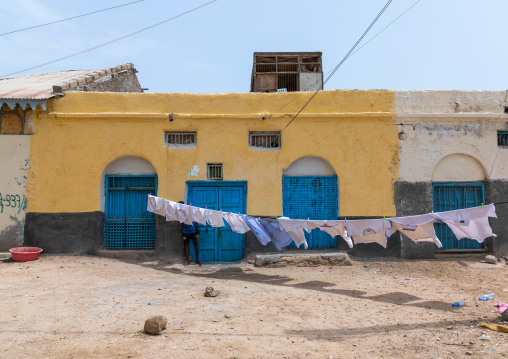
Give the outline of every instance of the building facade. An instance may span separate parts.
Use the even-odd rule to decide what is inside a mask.
[[[7,250],[22,243],[24,236],[25,213],[28,200],[26,196],[26,183],[27,171],[30,165],[30,140],[33,133],[33,120],[47,114],[46,104],[49,99],[61,97],[68,91],[92,91],[143,92],[137,79],[136,71],[131,63],[111,68],[92,70],[78,70],[55,72],[0,78],[0,164],[3,168],[0,172],[0,251]]]
[[[50,253],[107,253],[138,249],[150,254],[175,259],[183,258],[183,243],[179,224],[145,212],[148,192],[171,200],[219,210],[244,213],[256,216],[288,216],[292,218],[351,219],[413,215],[497,202],[498,219],[492,219],[491,224],[498,237],[489,239],[482,245],[466,240],[457,241],[443,228],[436,228],[445,245],[444,252],[488,252],[506,256],[508,248],[507,208],[504,199],[508,194],[508,152],[503,136],[508,134],[505,91],[392,91],[388,90],[346,91],[320,91],[301,115],[288,124],[313,93],[302,92],[268,93],[188,94],[67,92],[63,97],[47,100],[46,106],[32,120],[26,199],[25,244],[40,246]],[[245,236],[234,233],[227,227],[202,229],[200,239],[200,250],[204,261],[237,261],[259,252],[276,251],[273,246],[262,247],[249,231]],[[312,232],[308,239],[311,249],[333,248],[364,256],[400,256],[404,258],[433,258],[437,250],[432,244],[413,242],[396,234],[389,239],[387,250],[376,244],[361,244],[349,250],[342,239]]]

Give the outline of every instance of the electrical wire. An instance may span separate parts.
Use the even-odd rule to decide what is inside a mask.
[[[388,0],[388,1],[375,18],[361,36],[354,45],[339,63],[339,64],[335,66],[323,83],[323,87],[330,79],[351,54],[366,35],[374,25],[388,7],[391,4],[392,0]],[[291,120],[282,130],[281,132],[283,132],[297,117],[307,106],[310,103],[320,90],[321,89],[317,89],[312,95],[309,99],[293,118]]]
[[[37,28],[54,24],[86,16],[101,12],[110,10],[122,7],[141,2],[146,0],[138,0],[132,2],[112,7],[95,11],[88,13],[71,17],[69,18],[59,20],[43,24],[33,26],[25,28],[19,29],[4,33],[1,33],[0,36],[2,36],[10,34],[27,30]]]
[[[28,71],[38,68],[61,61],[72,57],[80,55],[111,44],[148,30],[178,18],[195,11],[219,0],[213,0],[206,3],[196,7],[172,17],[142,29],[138,30],[134,32],[115,39],[98,45],[63,57],[35,66],[18,71],[6,75],[0,76],[1,77],[6,77],[14,75]]]
[[[364,44],[351,54],[348,58],[354,55],[369,43],[375,38],[383,32],[405,14],[421,1],[422,0],[418,0],[414,3],[402,13],[392,21],[380,31],[377,33]],[[301,92],[291,100],[285,104],[280,108],[273,113],[268,116],[268,119],[272,118],[274,114],[280,113],[281,110],[297,99],[305,93]],[[326,78],[329,74],[330,74],[333,69],[324,74]],[[317,85],[319,81],[317,81],[311,86]]]

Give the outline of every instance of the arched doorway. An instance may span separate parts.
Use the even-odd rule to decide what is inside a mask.
[[[482,181],[486,181],[486,171],[480,162],[471,156],[464,154],[452,154],[441,159],[435,167],[432,175],[433,187],[433,210],[437,212],[453,210],[479,206],[485,202],[484,185]],[[449,227],[445,224],[435,223],[436,234],[443,244],[443,250],[449,251],[480,250],[484,248],[484,244],[470,239],[464,239],[458,240]]]
[[[156,222],[156,216],[146,210],[147,206],[147,197],[149,193],[156,195],[157,187],[157,177],[155,169],[147,160],[132,156],[127,156],[115,160],[108,165],[103,172],[104,204],[105,219],[104,234],[104,244],[107,249],[118,250],[128,250],[151,249],[155,248]]]
[[[326,161],[318,157],[308,156],[299,159],[292,163],[283,173],[283,215],[295,219],[306,219],[333,220],[338,218],[339,208],[338,178],[332,166]],[[333,248],[337,247],[337,237],[333,238],[329,235],[319,230],[314,230],[310,234],[306,234],[307,242],[311,249]]]

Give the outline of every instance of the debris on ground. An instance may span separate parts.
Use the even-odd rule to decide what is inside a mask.
[[[159,315],[148,318],[145,322],[144,329],[146,333],[154,335],[160,335],[162,331],[166,328],[167,322],[167,318],[163,316]]]
[[[485,262],[491,264],[497,264],[498,260],[497,257],[496,257],[492,255],[486,255],[485,258]]]
[[[481,323],[477,325],[477,327],[490,329],[491,330],[499,332],[504,332],[508,333],[508,326],[504,325],[495,324],[491,323]]]
[[[205,290],[204,296],[207,297],[215,297],[219,294],[218,291],[214,290],[214,288],[212,287],[207,287]]]

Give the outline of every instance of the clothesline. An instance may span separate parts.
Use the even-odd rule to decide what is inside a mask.
[[[155,196],[149,195],[147,207],[148,211],[165,217],[167,221],[177,221],[187,224],[197,223],[217,227],[225,226],[224,220],[228,223],[232,231],[243,234],[251,230],[263,245],[272,242],[279,251],[293,242],[298,247],[302,245],[308,248],[305,236],[305,232],[309,233],[316,228],[334,237],[341,236],[351,249],[357,243],[377,243],[385,248],[387,247],[387,239],[397,231],[404,234],[416,243],[425,242],[432,242],[438,247],[442,247],[442,243],[437,236],[434,229],[434,223],[445,223],[452,231],[459,240],[465,238],[473,239],[481,243],[488,237],[494,236],[487,217],[497,217],[494,204],[487,205],[443,212],[435,212],[414,216],[382,218],[384,219],[333,220],[291,219],[287,217],[271,218],[256,218],[252,216],[220,211],[178,203]]]

